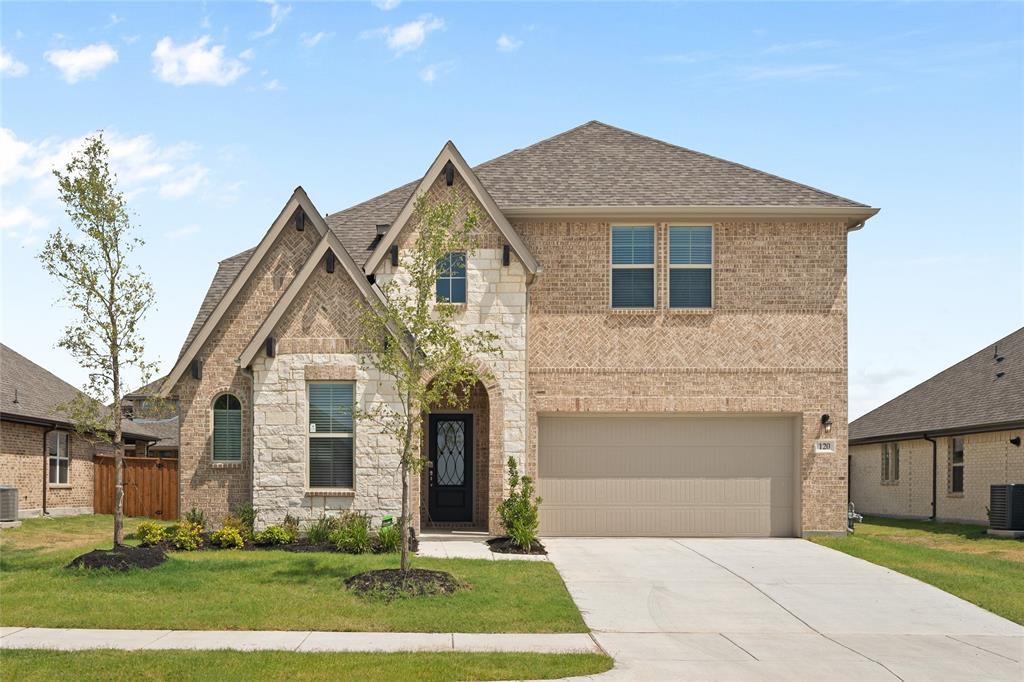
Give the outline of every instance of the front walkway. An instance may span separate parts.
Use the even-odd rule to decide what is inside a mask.
[[[877,565],[799,539],[557,539],[543,540],[596,641],[616,660],[615,669],[599,680],[852,680],[866,682],[873,680],[1024,680],[1024,628],[931,586]]]
[[[485,541],[493,537],[482,531],[460,531],[426,530],[421,533],[418,556],[425,557],[450,559],[455,558],[494,560],[511,560],[548,561],[547,555],[531,555],[507,554],[492,552]]]
[[[405,633],[290,631],[200,631],[154,630],[68,629],[1,627],[0,632],[0,649],[45,649],[70,651],[89,649],[154,650],[178,649],[193,650],[215,650],[226,649],[243,651],[272,650],[307,652],[467,652],[601,653],[589,634],[581,633],[526,634],[512,633]]]

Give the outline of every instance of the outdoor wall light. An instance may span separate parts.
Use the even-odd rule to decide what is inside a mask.
[[[822,414],[820,420],[825,433],[830,433],[833,422],[829,414]]]
[[[1020,436],[1015,436],[1011,438],[1010,437],[1009,442],[1016,447],[1020,447],[1022,441]]]

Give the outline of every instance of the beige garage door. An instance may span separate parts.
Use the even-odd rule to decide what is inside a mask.
[[[794,444],[795,418],[784,417],[589,415],[585,416],[542,416],[539,421],[539,494],[544,498],[541,507],[541,534],[551,536],[791,536],[794,532]]]

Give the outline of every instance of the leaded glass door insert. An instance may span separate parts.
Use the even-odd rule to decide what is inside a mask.
[[[431,415],[429,433],[429,457],[431,464],[429,475],[429,512],[431,520],[443,522],[460,522],[472,520],[472,415]]]

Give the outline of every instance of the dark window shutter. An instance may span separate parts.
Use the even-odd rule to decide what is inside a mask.
[[[240,403],[234,396],[226,395],[220,397],[216,402],[213,417],[214,421],[213,432],[213,460],[218,461],[241,461],[241,450],[242,432]]]

